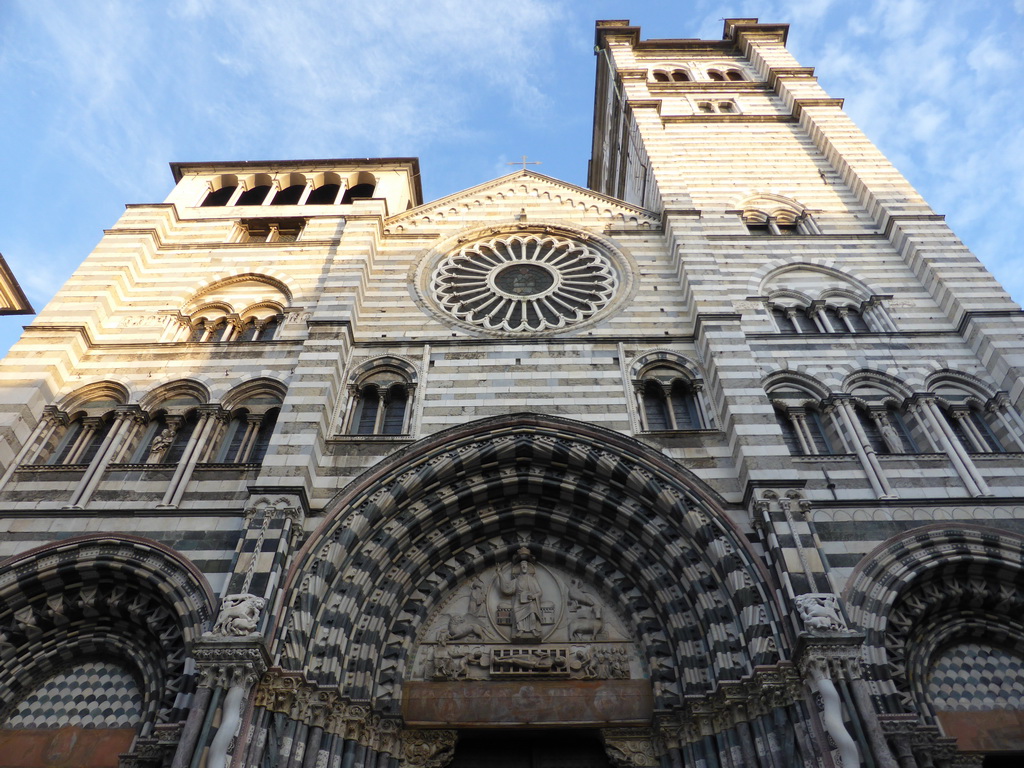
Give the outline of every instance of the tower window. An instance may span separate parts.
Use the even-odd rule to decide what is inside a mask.
[[[363,199],[368,199],[372,198],[375,189],[375,185],[368,183],[360,183],[346,190],[341,202],[344,204],[349,204],[356,200]]]
[[[267,184],[265,185],[259,185],[247,190],[238,198],[237,205],[261,205],[267,198],[271,190],[271,186]]]
[[[245,243],[260,243],[293,242],[298,239],[305,223],[305,219],[243,219],[240,223],[242,230],[240,242]]]
[[[222,187],[209,193],[203,201],[200,207],[226,206],[237,188],[237,185],[233,185]]]
[[[311,192],[307,200],[307,205],[332,205],[337,198],[340,190],[340,184],[327,183],[318,187]]]
[[[298,204],[305,189],[305,184],[294,184],[279,191],[274,197],[271,205],[293,205]]]

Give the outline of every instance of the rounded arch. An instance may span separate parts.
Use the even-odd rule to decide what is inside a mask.
[[[231,411],[243,406],[249,400],[256,398],[275,398],[280,404],[283,400],[287,391],[287,385],[279,380],[267,377],[261,377],[243,383],[234,387],[221,397],[222,407],[226,410]]]
[[[409,360],[398,356],[386,355],[363,360],[354,366],[349,376],[349,382],[357,386],[365,382],[367,377],[374,376],[385,372],[389,372],[411,384],[416,384],[418,377],[418,370],[415,364]]]
[[[140,537],[94,533],[52,543],[9,558],[0,565],[0,634],[4,639],[4,664],[0,666],[0,699],[13,708],[40,682],[83,652],[100,653],[123,661],[137,677],[144,699],[140,736],[150,736],[156,724],[182,724],[187,714],[187,701],[196,684],[194,668],[188,661],[192,644],[211,623],[215,598],[207,580],[193,564],[164,545]]]
[[[785,306],[798,306],[806,308],[812,303],[813,298],[807,294],[798,290],[788,289],[779,289],[769,292],[768,297],[771,302]]]
[[[68,413],[81,409],[92,402],[102,401],[109,402],[112,406],[128,404],[131,400],[131,393],[127,385],[109,380],[104,380],[82,386],[59,400],[56,406],[61,410]]]
[[[739,201],[735,207],[743,211],[743,217],[745,221],[756,222],[764,221],[770,217],[787,224],[794,223],[806,214],[807,208],[794,199],[778,194],[766,192],[759,192],[750,195]]]
[[[821,400],[829,397],[833,394],[831,389],[819,380],[807,374],[790,370],[778,371],[769,374],[762,379],[762,384],[765,390],[770,395],[775,391],[782,389],[788,386],[804,391],[811,397]]]
[[[974,637],[981,626],[987,627],[986,637],[1024,652],[1024,626],[1019,619],[1024,607],[1024,537],[1015,533],[967,523],[938,523],[917,528],[887,540],[862,559],[854,569],[843,593],[852,628],[866,633],[865,656],[872,676],[882,684],[883,702],[889,713],[916,712],[929,721],[935,717],[926,692],[930,669],[941,650],[960,639]]]
[[[692,381],[702,380],[703,375],[699,366],[687,357],[674,351],[658,349],[650,351],[637,356],[630,365],[629,370],[630,379],[635,380],[642,378],[645,373],[651,369],[660,366],[668,366],[677,368]]]
[[[281,304],[271,301],[262,301],[256,303],[241,310],[238,314],[243,321],[256,317],[264,318],[283,314],[284,308]]]
[[[841,281],[847,290],[853,285],[853,294],[866,299],[879,293],[862,280],[850,274],[833,259],[792,256],[786,258],[774,259],[764,264],[752,273],[748,285],[748,295],[766,296],[766,288],[775,277],[791,270],[804,269],[818,272]],[[828,286],[822,290],[829,290],[833,286]]]
[[[604,587],[635,627],[650,669],[659,707],[679,703],[685,694],[706,691],[717,680],[739,678],[757,665],[775,662],[784,643],[771,599],[771,578],[725,513],[722,501],[696,477],[640,442],[600,427],[538,414],[514,414],[460,426],[429,436],[364,473],[325,506],[329,514],[300,551],[285,581],[286,607],[274,631],[284,667],[302,668],[322,685],[343,684],[354,698],[373,698],[385,709],[397,707],[409,654],[426,617],[458,582],[508,559],[510,553],[525,545],[541,562],[553,563]],[[355,658],[382,660],[351,675],[341,674]]]
[[[790,284],[783,288],[773,289],[772,284],[781,280],[792,281],[793,274],[803,272],[809,277],[817,277],[801,291],[812,298],[819,298],[836,293],[844,294],[854,301],[862,302],[876,294],[866,284],[843,270],[811,261],[796,260],[777,265],[764,271],[756,287],[757,295],[768,295],[780,290],[797,290]],[[828,281],[839,282],[838,287]]]
[[[198,401],[188,406],[204,405],[210,403],[210,394],[208,388],[200,382],[192,379],[181,379],[160,385],[149,392],[140,401],[140,406],[147,411],[160,407],[169,400],[188,399]]]
[[[913,395],[915,391],[904,380],[886,372],[874,370],[862,369],[851,372],[844,378],[842,385],[842,390],[855,395],[858,389],[869,388],[880,390],[884,393],[888,393],[900,403]]]
[[[950,369],[942,369],[932,373],[926,377],[925,386],[928,390],[939,393],[944,389],[951,389],[963,393],[967,400],[973,400],[982,406],[997,393],[993,388],[974,375]]]
[[[217,291],[248,281],[264,284],[283,295],[286,304],[290,304],[292,300],[292,291],[285,277],[264,272],[260,273],[239,270],[235,273],[223,276],[216,276],[200,284],[192,294],[190,299],[185,303],[185,311],[189,313],[197,310],[191,309],[191,305],[202,306],[201,299]]]

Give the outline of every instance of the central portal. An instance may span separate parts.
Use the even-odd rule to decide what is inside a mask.
[[[597,731],[586,729],[528,730],[461,730],[449,768],[611,768]]]

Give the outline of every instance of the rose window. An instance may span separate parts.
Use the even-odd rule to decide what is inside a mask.
[[[468,245],[443,259],[434,271],[431,281],[433,291],[441,307],[459,320],[494,331],[535,332],[562,328],[589,318],[608,304],[617,286],[617,276],[608,258],[595,249],[583,243],[551,235],[529,233],[501,237]]]

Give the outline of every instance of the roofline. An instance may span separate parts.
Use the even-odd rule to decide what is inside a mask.
[[[5,293],[9,293],[13,305],[12,309],[0,309],[1,315],[35,314],[35,311],[3,256],[0,253],[0,281],[6,289]]]
[[[371,168],[386,165],[401,165],[410,166],[414,189],[415,205],[421,205],[423,201],[420,167],[418,157],[386,157],[384,158],[336,158],[256,161],[170,162],[170,166],[175,183],[179,182],[187,171],[209,170],[214,171],[227,171],[231,169],[266,169],[293,170],[301,166],[350,166]]]
[[[743,36],[749,32],[757,32],[778,37],[784,46],[788,40],[789,24],[776,24],[760,23],[757,18],[745,17],[724,19],[723,39],[719,41],[688,38],[641,40],[641,27],[631,25],[629,20],[597,20],[595,28],[595,46],[599,49],[605,47],[605,36],[627,37],[632,48],[643,49],[690,48],[701,46],[724,47],[728,48],[741,45]]]

